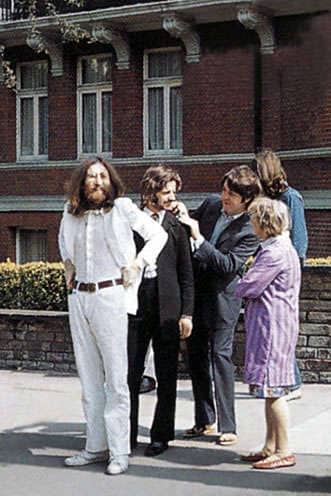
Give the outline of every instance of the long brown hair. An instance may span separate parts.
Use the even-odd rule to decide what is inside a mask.
[[[264,149],[256,155],[254,166],[255,166],[256,172],[261,181],[263,189],[266,195],[272,198],[276,197],[280,194],[288,189],[287,175],[281,164],[280,158],[270,149]]]
[[[74,171],[70,180],[65,185],[65,191],[70,204],[68,211],[75,216],[79,216],[83,215],[85,211],[89,209],[89,205],[85,193],[85,182],[88,170],[91,166],[98,162],[99,162],[105,167],[108,172],[112,188],[103,205],[104,210],[110,209],[113,205],[116,198],[124,194],[124,186],[116,170],[105,160],[99,157],[95,157],[84,160],[81,165]]]

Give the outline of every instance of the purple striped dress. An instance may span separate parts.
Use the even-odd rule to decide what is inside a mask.
[[[299,329],[299,295],[301,279],[301,271],[298,257],[287,234],[271,238],[262,245],[251,268],[238,284],[236,291],[237,296],[247,298],[245,313],[246,346],[244,380],[248,384],[271,387],[291,385],[295,383],[293,362]]]

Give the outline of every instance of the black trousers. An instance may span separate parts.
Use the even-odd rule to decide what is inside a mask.
[[[143,374],[145,357],[150,340],[152,340],[154,354],[157,383],[157,402],[150,434],[151,441],[158,441],[167,442],[174,439],[174,433],[177,374],[179,343],[179,337],[178,320],[170,319],[160,326],[159,301],[157,286],[157,278],[152,279],[144,279],[139,290],[139,308],[137,316],[130,316],[128,340],[129,374],[128,379],[131,403],[131,447],[133,448],[137,445],[139,404],[139,393],[141,378]]]
[[[232,361],[232,348],[234,331],[234,327],[224,328],[220,328],[216,330],[210,331],[197,325],[193,327],[193,331],[191,336],[188,340],[188,357],[194,397],[195,417],[195,422],[197,426],[202,426],[214,423],[216,418],[215,411],[213,388],[210,370],[210,364],[212,367],[218,427],[218,431],[224,433],[236,433],[236,427],[234,403],[234,367]]]

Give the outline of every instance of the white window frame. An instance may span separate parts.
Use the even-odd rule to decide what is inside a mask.
[[[143,122],[144,144],[144,156],[155,156],[182,155],[183,151],[182,147],[177,149],[170,149],[170,89],[176,87],[182,87],[183,83],[183,76],[152,77],[148,77],[148,57],[150,53],[173,52],[178,52],[182,51],[180,47],[166,47],[168,48],[148,49],[144,51],[143,73],[144,77],[144,98],[143,111],[144,115]],[[164,133],[164,148],[150,150],[148,146],[149,142],[149,119],[148,96],[148,90],[151,88],[159,88],[163,86],[164,92],[164,121],[163,125]]]
[[[23,66],[34,65],[42,62],[46,62],[48,68],[48,62],[44,60],[39,60],[37,61],[20,63],[17,67],[17,75],[16,73],[17,82],[16,111],[16,124],[17,128],[16,151],[17,156],[19,161],[29,161],[34,160],[40,161],[47,160],[49,154],[39,154],[39,99],[46,97],[48,100],[48,86],[34,89],[21,89],[21,69]],[[34,132],[33,149],[34,153],[31,155],[21,155],[21,133],[22,129],[21,122],[21,101],[28,98],[33,99],[33,134]]]
[[[112,94],[112,82],[86,83],[82,84],[82,61],[92,58],[100,58],[109,57],[112,63],[112,57],[110,53],[101,53],[93,55],[79,57],[77,64],[77,134],[78,132],[77,141],[77,154],[79,158],[88,157],[92,155],[96,155],[107,158],[112,158],[112,150],[109,152],[102,152],[102,94],[106,92]],[[84,94],[96,94],[97,104],[96,106],[97,110],[97,119],[96,140],[97,150],[94,152],[83,152],[83,127],[82,125],[83,121],[82,117],[83,107],[82,99]],[[113,143],[113,131],[111,135],[112,145]],[[112,99],[112,109],[113,107],[113,97]]]

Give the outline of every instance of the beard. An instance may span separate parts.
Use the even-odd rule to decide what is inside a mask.
[[[90,208],[102,208],[111,197],[111,187],[107,188],[99,187],[95,187],[97,188],[86,188],[85,191],[85,196],[88,204]]]

